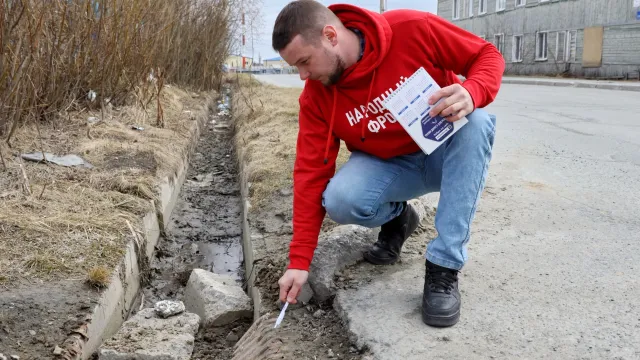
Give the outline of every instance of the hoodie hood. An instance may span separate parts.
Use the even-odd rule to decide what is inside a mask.
[[[362,58],[357,63],[346,69],[337,84],[332,87],[333,97],[333,104],[330,117],[330,125],[326,140],[324,155],[324,163],[328,163],[328,157],[335,117],[336,105],[338,98],[338,88],[361,87],[360,81],[368,82],[368,94],[367,103],[369,102],[376,77],[376,69],[383,61],[390,49],[392,37],[392,30],[387,20],[380,14],[348,4],[335,4],[328,7],[341,21],[345,27],[358,29],[365,38],[365,47]],[[361,121],[361,141],[365,142],[365,121]],[[365,118],[368,118],[368,109],[365,113]]]
[[[383,61],[389,51],[391,45],[392,33],[391,27],[385,17],[381,14],[354,6],[347,4],[335,4],[328,7],[341,21],[347,28],[355,28],[361,31],[365,39],[365,47],[363,56],[361,60],[346,70],[338,83],[338,87],[346,86],[355,81],[360,80],[364,77],[371,76],[373,72]]]

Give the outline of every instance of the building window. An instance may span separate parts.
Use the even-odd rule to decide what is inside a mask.
[[[514,62],[522,62],[523,60],[523,36],[521,35],[517,35],[513,36],[512,58],[513,63]]]
[[[453,0],[453,19],[459,19],[460,15],[460,1],[462,0]]]
[[[516,7],[525,6],[526,4],[526,0],[515,0],[515,5]]]
[[[536,35],[536,60],[541,60],[539,61],[547,60],[547,37],[548,33],[546,32],[538,32]]]
[[[495,34],[494,37],[494,44],[495,46],[501,54],[503,54],[504,40],[504,34]]]
[[[479,0],[479,14],[485,14],[487,11],[487,1],[489,0]]]
[[[568,46],[567,37],[567,31],[558,31],[557,34],[556,39],[555,58],[556,62],[564,62],[568,60],[567,57],[569,52],[567,46]]]
[[[572,31],[568,31],[567,36],[567,48],[568,54],[567,58],[569,62],[576,62],[577,32],[578,31],[574,30]]]
[[[468,15],[469,17],[473,17],[473,1],[475,0],[468,0]]]
[[[506,0],[496,0],[496,12],[498,11],[502,11],[506,9]]]

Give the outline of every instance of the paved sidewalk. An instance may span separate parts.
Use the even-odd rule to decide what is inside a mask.
[[[597,80],[558,78],[532,77],[518,76],[504,76],[502,84],[540,85],[566,87],[591,88],[614,90],[636,91],[640,91],[640,81],[619,81]]]
[[[616,81],[594,80],[573,79],[559,78],[529,77],[519,76],[505,76],[503,79],[503,84],[541,85],[563,87],[592,88],[613,90],[640,91],[640,81]],[[304,83],[297,74],[276,75],[257,75],[256,78],[262,82],[274,85],[286,87],[303,87]]]

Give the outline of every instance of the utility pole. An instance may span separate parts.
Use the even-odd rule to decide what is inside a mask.
[[[386,1],[387,0],[380,0],[380,13],[382,13],[386,11],[387,10]]]
[[[246,40],[245,31],[245,14],[244,1],[242,1],[241,4],[241,11],[242,39],[241,50],[240,54],[242,61],[242,69],[245,69],[246,65],[245,50],[245,44]]]
[[[254,37],[253,28],[254,24],[253,23],[253,18],[250,23],[251,43],[251,51],[252,55],[251,59],[250,68],[252,68],[254,63],[255,56],[254,55]]]

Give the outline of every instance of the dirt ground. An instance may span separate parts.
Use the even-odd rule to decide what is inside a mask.
[[[0,166],[0,353],[6,356],[16,355],[23,359],[53,359],[55,346],[66,348],[65,339],[91,320],[88,316],[96,305],[102,288],[108,285],[112,269],[121,261],[125,245],[133,237],[131,229],[140,230],[141,216],[151,209],[148,201],[155,198],[154,182],[175,170],[195,120],[208,109],[208,96],[168,87],[162,98],[166,128],[157,128],[141,109],[133,105],[107,109],[105,113],[90,111],[61,114],[61,119],[35,128],[27,126],[17,131],[8,149],[3,139],[0,146],[7,168]],[[21,153],[44,151],[59,155],[77,154],[94,167],[65,167],[49,163],[37,163],[19,159]],[[100,122],[89,125],[86,119],[91,116],[101,118]],[[131,129],[134,124],[143,126],[144,130]],[[150,108],[147,113],[154,114],[154,109]]]
[[[233,347],[251,325],[253,319],[240,319],[235,322],[225,326],[215,327],[208,329],[201,330],[197,335],[192,360],[230,360],[233,356]]]
[[[277,338],[282,341],[281,351],[282,359],[303,359],[307,360],[326,359],[330,353],[340,359],[360,360],[367,353],[367,349],[357,349],[351,340],[347,331],[338,314],[333,308],[332,299],[324,302],[318,302],[312,299],[309,303],[289,306],[284,319],[280,328],[268,331],[277,331]],[[262,314],[271,313],[271,317],[276,318],[280,311],[278,298],[279,290],[277,283],[286,265],[286,258],[282,256],[274,256],[272,261],[261,268],[256,284],[260,289],[262,297]]]
[[[69,333],[79,328],[90,319],[90,314],[99,297],[99,292],[80,281],[58,281],[50,283],[42,283],[37,286],[20,286],[0,291],[0,353],[8,358],[12,355],[18,355],[21,360],[40,359],[54,359],[53,352],[56,346],[63,347],[63,343]]]

